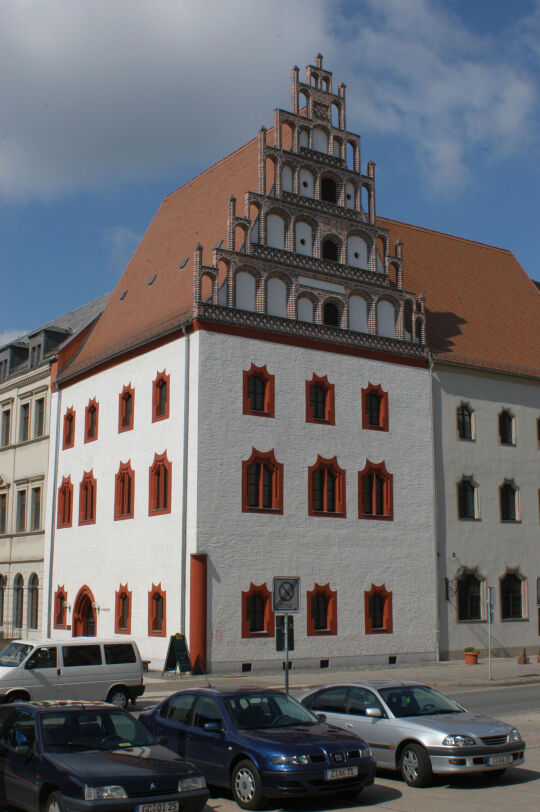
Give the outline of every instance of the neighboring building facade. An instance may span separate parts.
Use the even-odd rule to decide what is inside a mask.
[[[42,636],[42,596],[47,594],[43,581],[44,536],[46,531],[45,510],[50,430],[51,371],[59,348],[66,347],[94,321],[106,305],[107,297],[102,298],[53,321],[0,349],[0,635],[5,638],[19,636],[33,638]]]

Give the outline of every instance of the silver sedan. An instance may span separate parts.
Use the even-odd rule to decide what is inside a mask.
[[[378,766],[401,771],[403,778],[409,785],[419,787],[429,783],[432,773],[462,773],[485,772],[501,775],[507,767],[524,763],[525,743],[517,729],[501,721],[468,711],[456,702],[425,685],[411,682],[374,681],[371,682],[326,685],[302,694],[297,698],[314,712],[324,714],[328,723],[355,732],[370,744]]]

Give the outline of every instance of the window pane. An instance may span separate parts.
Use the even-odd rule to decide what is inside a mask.
[[[24,532],[26,529],[26,491],[17,491],[17,504],[16,527],[16,532]]]
[[[248,470],[248,507],[259,507],[259,483],[260,463],[253,463]]]
[[[363,477],[363,513],[367,515],[371,515],[373,510],[372,503],[372,494],[373,478],[373,474],[369,473]]]
[[[7,494],[3,493],[5,494],[0,494],[0,535],[6,533],[7,525]]]
[[[255,594],[248,597],[247,602],[247,618],[251,633],[264,631],[264,613],[266,600],[257,594]]]
[[[328,600],[322,593],[317,593],[312,597],[311,604],[311,613],[313,621],[313,626],[314,630],[328,630],[328,622],[327,618],[328,614]]]
[[[100,645],[76,645],[72,646],[62,646],[64,665],[65,667],[84,666],[99,665],[102,661]]]
[[[2,414],[1,442],[1,446],[7,446],[10,441],[10,426],[11,410],[4,410]]]
[[[375,593],[369,598],[369,611],[371,622],[371,629],[380,629],[384,628],[383,622],[384,608],[384,599],[379,594]]]
[[[19,437],[19,441],[23,442],[29,439],[29,423],[30,405],[28,403],[21,405],[20,414]]]
[[[376,394],[372,393],[368,393],[366,400],[366,405],[368,420],[368,424],[371,426],[380,426],[380,402],[379,398]]]
[[[458,581],[458,616],[459,620],[481,620],[481,603],[480,599],[481,593],[481,584],[478,578],[472,573],[464,573]]]
[[[322,420],[326,418],[326,392],[321,386],[313,385],[310,389],[310,405],[313,419],[318,419]]]
[[[41,488],[33,488],[32,491],[31,514],[31,530],[39,530],[41,522]]]
[[[323,480],[324,472],[320,469],[317,470],[312,473],[313,491],[313,509],[316,511],[324,511],[323,494]]]
[[[252,411],[265,411],[265,382],[259,375],[252,375],[248,380],[248,398],[250,402],[250,407]]]
[[[136,662],[136,658],[133,646],[129,643],[121,644],[104,644],[105,658],[105,662],[108,664],[131,663]]]
[[[44,431],[44,399],[40,398],[41,399],[36,400],[34,406],[34,436],[39,437],[43,435]]]
[[[329,469],[326,473],[326,512],[336,512],[336,477]]]
[[[514,574],[510,574],[505,577],[501,583],[501,593],[502,619],[522,618],[522,581]]]
[[[262,507],[267,508],[272,508],[272,472],[267,465],[262,465],[262,473],[263,477],[262,484]]]

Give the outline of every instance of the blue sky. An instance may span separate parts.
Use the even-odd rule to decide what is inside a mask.
[[[271,124],[274,107],[290,108],[290,68],[296,63],[302,71],[319,50],[336,81],[347,84],[347,128],[362,135],[362,170],[370,158],[376,162],[377,212],[382,215],[512,250],[530,276],[540,281],[537,226],[540,210],[540,0],[271,0],[2,0],[0,7],[0,145],[0,344],[112,289],[164,196]]]

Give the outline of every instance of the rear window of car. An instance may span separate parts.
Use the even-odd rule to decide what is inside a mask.
[[[99,645],[79,645],[75,646],[62,646],[64,667],[100,665],[102,663],[101,650]]]
[[[105,663],[110,664],[132,663],[136,662],[136,657],[133,645],[128,643],[124,643],[120,644],[104,644],[105,658]]]

